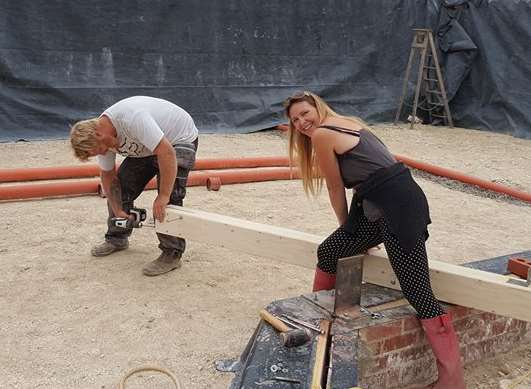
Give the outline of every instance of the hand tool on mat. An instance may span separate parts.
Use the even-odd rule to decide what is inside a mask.
[[[379,319],[384,317],[384,314],[378,312],[374,312],[366,308],[360,306],[360,311],[365,314],[370,315],[371,319]]]
[[[308,329],[301,328],[291,329],[288,325],[283,322],[277,317],[263,308],[260,312],[260,317],[278,331],[280,332],[280,336],[282,343],[285,347],[296,347],[301,345],[305,343],[311,339],[311,335]]]
[[[286,320],[287,320],[288,324],[289,324],[297,328],[298,327],[302,326],[317,332],[321,334],[325,332],[320,328],[316,326],[285,314],[282,314],[281,317]]]

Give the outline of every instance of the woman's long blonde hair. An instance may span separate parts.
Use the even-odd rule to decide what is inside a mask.
[[[300,133],[294,128],[289,115],[290,109],[294,104],[305,101],[316,108],[321,123],[327,118],[334,117],[348,120],[359,126],[360,125],[364,128],[369,128],[361,119],[351,116],[344,116],[337,113],[321,98],[312,92],[304,91],[295,94],[284,101],[285,113],[289,121],[288,139],[289,157],[291,166],[298,166],[300,170],[304,190],[307,195],[311,194],[317,196],[321,190],[323,185],[323,178],[320,173],[318,161],[310,137]]]

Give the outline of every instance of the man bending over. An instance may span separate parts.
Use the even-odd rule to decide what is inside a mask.
[[[97,257],[105,256],[128,248],[128,240],[133,228],[115,227],[111,221],[112,217],[130,218],[129,212],[134,206],[134,202],[151,179],[156,175],[158,182],[158,194],[153,203],[153,217],[160,222],[164,221],[166,204],[182,205],[186,192],[186,184],[189,172],[193,168],[198,142],[198,131],[191,116],[182,108],[166,100],[144,96],[134,96],[119,101],[104,111],[99,117],[77,122],[72,126],[70,134],[71,145],[77,158],[84,162],[96,155],[101,171],[101,181],[107,200],[109,214],[104,243],[92,247],[91,254]],[[173,236],[157,233],[160,248],[162,252],[158,258],[144,266],[143,273],[149,276],[156,276],[180,267],[182,255],[185,249],[185,240]],[[116,152],[126,157],[116,170]]]

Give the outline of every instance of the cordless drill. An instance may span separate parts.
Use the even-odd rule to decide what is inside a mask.
[[[129,214],[133,216],[133,219],[129,218],[125,218],[115,217],[111,219],[112,224],[116,227],[123,228],[138,228],[142,226],[142,222],[146,221],[147,215],[146,209],[136,208],[131,208]]]

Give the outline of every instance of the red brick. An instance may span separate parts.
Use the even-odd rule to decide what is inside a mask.
[[[465,364],[466,364],[482,360],[484,358],[483,353],[482,346],[479,342],[474,344],[469,344],[465,346],[461,353],[462,356]]]
[[[378,389],[385,388],[386,384],[387,372],[384,372],[377,375],[369,376],[360,376],[359,379],[359,383],[358,383],[361,387],[369,389]]]
[[[365,345],[368,350],[374,355],[379,355],[382,353],[381,348],[383,342],[380,340],[376,340],[378,341],[370,342],[366,342]]]
[[[454,320],[457,319],[466,317],[472,315],[474,312],[474,310],[466,307],[455,305],[448,308],[448,312],[451,313],[452,316]]]
[[[531,323],[528,323],[524,331],[524,337],[529,340],[531,340]]]
[[[401,367],[401,373],[399,378],[399,382],[404,386],[405,385],[420,384],[427,385],[436,380],[437,374],[436,364],[434,360],[426,358],[416,362],[412,364],[406,365]]]
[[[505,352],[515,346],[522,337],[518,331],[503,333],[502,335],[485,339],[479,342],[466,344],[463,351],[463,355],[465,358],[466,363],[479,360],[493,356],[501,352]]]
[[[459,333],[463,333],[468,331],[477,327],[481,327],[485,325],[485,321],[482,318],[478,317],[473,316],[462,319],[453,322],[454,329]]]
[[[387,354],[388,360],[389,365],[392,365],[404,363],[411,363],[419,359],[426,358],[431,358],[433,355],[431,351],[431,347],[426,344],[419,346],[415,347],[415,346],[407,348],[394,351]]]
[[[459,342],[467,344],[470,343],[475,343],[484,339],[488,337],[490,325],[486,325],[480,321],[479,321],[465,330],[458,333]]]
[[[506,328],[506,332],[509,332],[518,328],[519,328],[519,324],[520,324],[518,320],[510,318],[508,318],[506,324],[507,322]]]
[[[398,368],[391,368],[386,371],[372,376],[361,376],[360,375],[358,385],[365,389],[372,389],[395,388],[403,388],[399,381],[399,376],[400,372]],[[394,383],[392,380],[390,386],[388,383],[389,377],[393,377]]]
[[[416,331],[410,333],[389,338],[383,341],[381,352],[384,353],[395,350],[411,346],[416,345],[419,340],[420,331]]]
[[[377,325],[360,329],[359,333],[362,340],[369,342],[376,340],[383,339],[396,336],[401,334],[402,330],[402,324],[400,320],[399,320],[381,325]]]
[[[416,329],[420,329],[421,327],[420,322],[418,318],[414,316],[406,318],[405,317],[402,321],[402,331],[405,332]]]
[[[493,313],[487,312],[483,312],[481,315],[482,319],[483,319],[488,322],[492,321],[496,321],[500,316]]]
[[[490,327],[489,336],[496,336],[501,334],[505,332],[507,327],[507,324],[506,319],[501,319],[503,320],[498,319],[497,321],[492,322]]]
[[[436,377],[436,367],[433,355],[418,321],[415,316],[404,316],[399,320],[383,325],[360,329],[361,338],[367,351],[365,359],[359,359],[360,386],[371,389],[401,389],[415,385],[424,385]],[[452,306],[448,309],[453,313],[454,321],[454,326],[458,332],[462,356],[465,363],[481,360],[509,350],[517,344],[531,341],[531,324],[519,320],[507,318],[496,314],[458,306]]]
[[[364,367],[359,369],[363,374],[368,376],[375,375],[388,370],[392,366],[388,362],[388,356],[379,356],[377,357],[363,360],[363,361],[358,360],[360,367],[362,366]]]
[[[401,369],[397,367],[396,367],[392,369],[389,369],[387,373],[386,388],[391,388],[401,382],[400,377]]]
[[[525,280],[527,278],[529,269],[531,269],[531,261],[521,257],[513,257],[509,258],[507,270],[510,272],[517,275]]]

